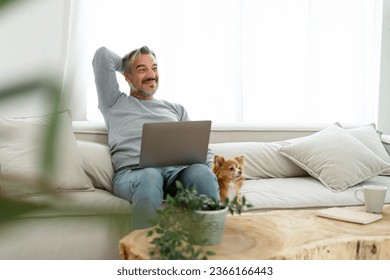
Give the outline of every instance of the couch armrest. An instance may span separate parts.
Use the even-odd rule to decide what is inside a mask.
[[[72,122],[73,130],[74,134],[77,140],[80,140],[105,144],[107,145],[108,141],[108,136],[107,129],[104,123],[105,122],[101,122],[95,121],[97,122],[89,121],[74,121]]]

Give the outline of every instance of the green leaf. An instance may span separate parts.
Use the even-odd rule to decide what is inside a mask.
[[[16,1],[14,0],[10,1],[12,0],[0,0],[0,8],[4,8],[2,7],[5,6],[7,4],[11,3],[12,1],[12,3]]]

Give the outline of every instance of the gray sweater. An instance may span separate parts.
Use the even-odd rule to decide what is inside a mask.
[[[115,171],[126,166],[130,167],[139,165],[140,148],[143,123],[153,122],[189,121],[188,113],[182,105],[156,99],[148,100],[138,99],[121,92],[116,77],[116,71],[122,72],[122,60],[120,56],[104,47],[100,47],[96,52],[93,59],[93,67],[98,97],[98,106],[104,118],[108,131],[108,136],[109,146],[112,157],[113,166]],[[209,154],[207,158],[206,164],[211,166],[212,162],[212,155],[209,149]]]

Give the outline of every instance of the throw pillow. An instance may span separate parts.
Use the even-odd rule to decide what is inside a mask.
[[[210,144],[210,148],[215,155],[223,156],[226,158],[232,158],[239,155],[244,155],[244,171],[246,179],[275,178],[282,178],[293,177],[308,176],[307,172],[279,153],[278,150],[284,146],[290,143],[288,139],[287,141],[269,142],[247,142],[225,143]]]
[[[107,145],[99,144],[94,142],[82,141],[77,141],[77,142],[83,161],[85,171],[94,187],[107,190],[107,191],[112,192],[112,180],[114,173],[109,149]]]
[[[350,133],[350,134],[359,140],[372,151],[385,161],[389,163],[390,163],[390,157],[382,143],[380,137],[380,133],[378,133],[376,129],[375,124],[370,124],[368,125],[346,130]],[[390,175],[390,170],[387,170],[380,174],[385,175]]]
[[[281,148],[279,152],[287,157],[299,166],[304,169],[312,176],[320,181],[325,186],[334,191],[342,191],[363,181],[377,175],[390,168],[390,164],[382,159],[344,129],[335,124],[301,140]]]
[[[48,180],[49,184],[53,189],[65,191],[73,190],[84,191],[90,191],[94,189],[83,169],[82,160],[78,153],[76,141],[75,137],[72,131],[71,121],[68,112],[63,112],[56,115],[52,115],[24,118],[16,118],[12,119],[0,118],[0,162],[2,175],[5,181],[5,191],[13,194],[22,195],[31,194],[42,191],[39,186],[42,179]],[[58,131],[54,141],[50,143],[54,145],[54,152],[52,155],[54,158],[53,165],[50,172],[43,170],[43,162],[48,159],[44,155],[44,151],[47,146],[46,139],[49,125],[55,116],[58,120]],[[19,185],[23,185],[23,188],[17,189]],[[23,184],[15,184],[16,181]]]

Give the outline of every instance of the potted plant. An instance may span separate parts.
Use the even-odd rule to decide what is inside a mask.
[[[205,195],[199,195],[195,187],[184,188],[180,182],[176,182],[177,188],[177,194],[173,197],[168,195],[164,206],[158,212],[158,222],[156,226],[147,233],[149,237],[154,237],[150,243],[154,246],[150,252],[151,258],[170,259],[207,259],[207,257],[215,253],[211,251],[204,251],[201,246],[215,245],[220,243],[222,238],[226,216],[229,212],[232,214],[241,214],[245,207],[252,207],[246,201],[245,197],[242,197],[242,202],[237,196],[230,202],[228,198],[223,202],[218,201]]]

